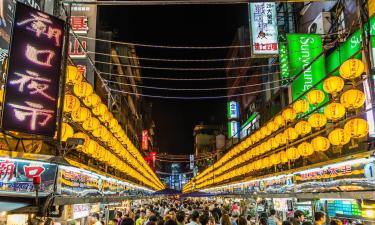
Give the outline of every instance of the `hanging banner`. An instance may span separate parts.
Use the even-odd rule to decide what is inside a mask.
[[[311,88],[326,76],[324,54],[321,54],[323,51],[323,47],[322,40],[320,35],[310,34],[287,34],[287,39],[289,56],[290,74],[291,80],[298,75],[298,78],[292,82],[292,99],[295,100],[303,94],[303,93]],[[306,67],[308,67],[300,75],[299,73]],[[322,89],[322,83],[316,88]],[[308,65],[312,62],[313,62],[309,67]],[[317,58],[320,54],[322,55],[318,58]]]
[[[270,55],[278,54],[279,51],[278,46],[278,28],[277,24],[276,3],[274,2],[261,2],[257,3],[250,3],[250,17],[251,35],[252,55],[255,57],[259,55],[263,57]]]
[[[228,122],[228,138],[239,138],[239,122],[235,121],[232,121]]]
[[[281,84],[285,86],[288,82],[289,76],[289,65],[288,52],[287,47],[286,40],[285,36],[280,36],[279,47],[279,56],[280,74]]]
[[[13,32],[10,50],[9,65],[7,73],[7,78],[2,122],[4,130],[12,131],[16,131],[29,134],[40,135],[51,137],[55,136],[56,126],[57,104],[59,89],[60,72],[64,31],[64,21],[17,2],[13,28]]]
[[[228,119],[238,119],[239,117],[239,106],[237,101],[231,101],[227,103],[227,111]]]
[[[142,130],[142,150],[148,150],[148,130]]]
[[[34,161],[13,159],[9,158],[0,158],[0,192],[4,191],[9,192],[23,192],[32,193],[34,192],[33,177],[38,176],[41,178],[40,193],[52,193],[54,184],[57,167],[56,165]]]

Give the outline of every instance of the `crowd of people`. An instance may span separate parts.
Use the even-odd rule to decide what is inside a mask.
[[[276,212],[273,208],[267,213],[262,213],[254,217],[250,216],[246,216],[241,212],[240,207],[236,202],[229,207],[213,202],[199,202],[186,200],[182,202],[175,200],[173,201],[162,201],[155,203],[136,206],[124,211],[117,211],[115,218],[109,221],[108,225],[320,225],[327,224],[325,212],[316,212],[312,221],[306,220],[303,212],[299,210],[295,211],[293,216],[283,221],[278,217]],[[329,225],[343,225],[342,221],[338,220],[330,220]]]

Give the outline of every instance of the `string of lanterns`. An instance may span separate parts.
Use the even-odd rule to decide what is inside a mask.
[[[68,88],[72,90],[66,94],[64,100],[64,110],[65,120],[62,126],[62,131],[61,140],[64,141],[71,137],[84,139],[84,144],[77,147],[77,150],[128,175],[141,182],[155,189],[159,190],[163,188],[163,185],[151,168],[147,164],[137,149],[128,138],[121,126],[97,94],[95,94],[92,86],[83,80],[83,76],[75,66],[67,66],[67,72],[66,81]],[[82,132],[75,132],[70,123],[73,123],[83,128]]]
[[[355,118],[348,120],[342,128],[336,128],[330,131],[327,137],[321,136],[316,136],[310,141],[302,141],[296,140],[300,137],[305,137],[313,131],[319,130],[329,122],[336,123],[344,118],[347,112],[355,110],[356,115],[359,108],[363,107],[365,100],[365,95],[362,91],[355,88],[356,79],[360,78],[364,70],[364,65],[362,61],[355,59],[349,59],[340,66],[340,76],[331,76],[326,78],[323,82],[323,91],[316,89],[311,90],[306,94],[305,99],[300,99],[296,101],[240,143],[235,146],[212,166],[208,168],[196,177],[195,188],[199,189],[247,174],[251,172],[268,168],[283,163],[296,160],[302,157],[307,157],[312,155],[316,151],[325,151],[329,150],[331,146],[342,146],[349,143],[351,139],[365,138],[368,133],[368,125],[367,121],[361,118]],[[326,100],[326,93],[332,96],[332,101],[325,105],[323,112],[316,110],[309,114],[310,106],[318,107]],[[345,83],[344,79],[349,80],[353,83],[353,87],[341,93]],[[194,186],[190,181],[183,190],[190,190]],[[233,168],[247,161],[246,165],[233,169]],[[279,147],[282,150],[272,154],[271,151],[277,151]],[[307,121],[303,119],[304,115],[308,115]],[[264,154],[269,155],[260,158]],[[337,98],[340,92],[341,96]]]

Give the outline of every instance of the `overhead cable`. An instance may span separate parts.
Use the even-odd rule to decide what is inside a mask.
[[[198,97],[190,96],[186,96],[188,97],[182,96],[172,96],[158,95],[154,95],[138,93],[131,92],[120,90],[114,89],[110,89],[111,91],[119,93],[133,95],[137,96],[154,98],[169,99],[189,100],[201,100],[214,99],[218,99],[234,97],[250,95],[254,94],[268,91],[278,89],[283,87],[285,86],[279,86],[271,88],[265,89],[264,89],[257,91],[243,93],[237,94],[228,95],[214,96],[196,96]]]
[[[254,84],[245,85],[229,87],[222,87],[202,88],[179,88],[161,87],[149,86],[132,84],[128,83],[125,83],[114,81],[104,79],[105,82],[116,84],[124,86],[129,86],[147,89],[161,90],[180,91],[203,91],[222,90],[235,89],[251,87],[264,85],[265,84],[271,84],[289,80],[290,79],[285,79],[277,80],[266,82]]]
[[[121,41],[117,41],[105,39],[91,37],[79,35],[76,36],[83,39],[91,40],[95,40],[96,41],[110,43],[122,45],[136,46],[141,47],[156,48],[177,49],[194,49],[199,50],[199,49],[203,50],[212,49],[221,49],[242,48],[251,48],[256,45],[237,45],[217,46],[181,46],[161,45],[148,44],[134,43]],[[286,42],[279,42],[282,43],[287,43],[292,41],[288,41]],[[277,54],[274,55],[277,56]]]
[[[182,71],[206,71],[225,70],[229,70],[254,68],[258,67],[275,66],[279,64],[277,63],[266,65],[243,66],[231,67],[203,67],[199,68],[185,67],[187,68],[179,67],[164,67],[146,66],[142,66],[126,64],[119,63],[115,63],[99,61],[94,61],[96,62],[94,63],[111,65],[128,67],[135,68],[149,69],[158,70],[163,70]]]
[[[120,74],[115,73],[99,72],[104,75],[108,75],[118,77],[137,78],[142,79],[157,80],[161,80],[180,81],[200,81],[205,80],[203,81],[210,80],[222,80],[233,79],[242,78],[259,77],[263,77],[281,73],[278,71],[270,73],[264,73],[249,75],[235,76],[215,77],[209,77],[189,78],[183,78],[163,77],[143,76],[139,76]]]

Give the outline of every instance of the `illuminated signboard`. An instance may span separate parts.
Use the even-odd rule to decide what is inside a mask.
[[[228,137],[230,138],[234,137],[232,138],[238,138],[239,136],[239,122],[235,121],[232,121],[228,122]]]
[[[73,37],[71,37],[69,43],[69,56],[73,59],[84,59],[87,57],[85,52],[87,48],[87,41],[83,40],[80,40],[80,43],[79,40],[77,38]],[[81,41],[82,47],[80,44]]]
[[[234,101],[231,101],[227,103],[227,107],[228,119],[238,119],[239,117],[239,107],[238,102]]]
[[[279,51],[278,46],[278,30],[277,21],[276,6],[275,2],[262,2],[258,3],[250,3],[250,16],[252,48],[252,55],[267,55],[278,54]]]
[[[280,36],[279,48],[279,56],[280,74],[281,84],[284,85],[288,83],[287,79],[289,79],[289,67],[288,52],[287,47],[286,40],[285,36]]]
[[[290,76],[292,79],[298,75],[300,76],[292,82],[292,99],[295,100],[303,94],[303,93],[311,88],[326,76],[324,54],[323,54],[317,59],[313,62],[314,59],[320,55],[323,51],[323,47],[322,40],[320,35],[310,34],[287,34],[288,50],[290,70]],[[300,75],[299,73],[306,67],[308,67]],[[316,88],[322,89],[322,83]],[[312,61],[312,65],[308,66]]]
[[[142,130],[142,149],[144,150],[148,150],[148,130]]]
[[[71,24],[71,27],[74,32],[78,34],[87,34],[88,28],[88,21],[86,16],[71,16],[70,20]]]
[[[34,192],[33,177],[40,176],[42,181],[40,187],[40,191],[44,193],[49,193],[53,192],[53,188],[54,184],[57,167],[56,165],[45,163],[33,161],[12,159],[4,158],[0,158],[0,191],[15,192]]]
[[[13,32],[10,52],[8,74],[7,78],[3,114],[3,129],[52,137],[55,135],[56,125],[57,103],[59,89],[60,71],[62,55],[62,47],[64,31],[64,21],[27,6],[18,2],[14,19]]]

